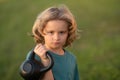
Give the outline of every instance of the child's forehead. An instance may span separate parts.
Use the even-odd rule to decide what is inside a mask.
[[[60,26],[67,26],[69,24],[64,20],[51,20],[47,22],[46,25],[47,26],[51,26],[55,25]]]
[[[47,26],[43,29],[46,31],[64,31],[68,30],[68,27],[66,26]]]
[[[60,24],[61,23],[56,23],[58,24],[54,24],[46,25],[44,28],[45,31],[68,31],[68,26]]]

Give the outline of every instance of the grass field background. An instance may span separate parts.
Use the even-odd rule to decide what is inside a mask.
[[[80,33],[81,37],[80,39],[74,42],[72,47],[68,47],[67,49],[74,53],[76,55],[78,62],[78,64],[80,75],[81,80],[120,80],[120,4],[119,6],[120,2],[119,0],[0,0],[0,80],[24,80],[20,77],[19,72],[19,67],[21,63],[25,58],[25,57],[30,49],[34,46],[34,42],[33,38],[29,37],[26,33],[31,33],[31,30],[34,22],[38,13],[51,6],[57,5],[60,4],[64,4],[68,6],[73,14],[74,14],[78,25],[78,28],[83,31]]]

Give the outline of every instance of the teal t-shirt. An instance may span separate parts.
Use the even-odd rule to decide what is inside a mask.
[[[54,60],[54,65],[52,69],[53,75],[55,79],[56,80],[79,80],[79,76],[77,67],[76,58],[74,55],[69,52],[65,50],[65,54],[63,55],[58,55],[52,52],[50,52]]]
[[[79,80],[79,75],[77,66],[76,57],[71,53],[65,50],[64,49],[65,53],[64,51],[65,54],[63,55],[59,55],[54,53],[50,51],[49,51],[53,58],[54,62],[54,64],[52,68],[52,72],[55,80]],[[40,60],[39,56],[35,55],[37,56],[35,56],[36,60]]]

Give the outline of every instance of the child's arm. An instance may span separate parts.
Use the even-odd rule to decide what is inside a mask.
[[[47,57],[43,59],[41,59],[42,63],[44,66],[48,66],[50,62],[48,58]]]
[[[40,57],[41,61],[45,67],[46,66],[49,65],[50,62],[47,56],[46,52],[49,51],[45,48],[46,47],[41,44],[37,44],[34,49],[34,52]]]

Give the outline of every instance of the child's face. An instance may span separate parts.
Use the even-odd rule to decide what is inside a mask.
[[[43,30],[43,35],[45,42],[46,47],[50,48],[51,49],[58,49],[63,48],[63,46],[66,42],[68,35],[68,25],[65,21],[61,20],[52,20],[48,22]]]

